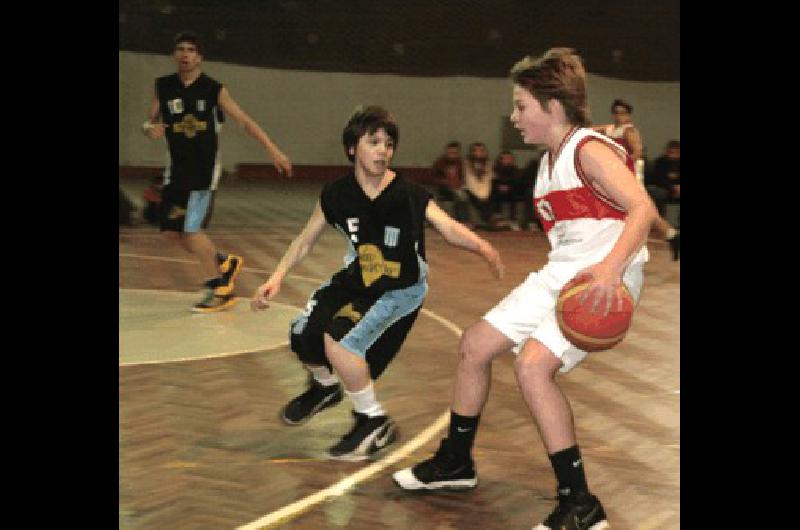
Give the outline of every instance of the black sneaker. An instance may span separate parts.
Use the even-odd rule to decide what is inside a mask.
[[[191,310],[197,313],[210,313],[225,310],[235,305],[237,300],[233,294],[223,295],[216,295],[213,290],[209,290],[201,301],[194,305]]]
[[[558,504],[555,509],[544,521],[533,528],[533,530],[601,530],[610,528],[604,510],[597,497],[585,492],[581,492],[571,495],[559,491],[558,498]]]
[[[680,231],[674,237],[668,240],[672,253],[673,261],[679,260],[680,252]]]
[[[449,439],[443,439],[439,448],[433,457],[414,466],[394,473],[392,478],[398,486],[406,490],[439,490],[462,491],[476,488],[478,481],[474,463],[471,458],[459,458],[449,449]]]
[[[304,393],[290,401],[283,409],[281,413],[281,417],[286,424],[293,425],[299,425],[306,422],[317,413],[326,408],[336,405],[342,400],[343,396],[341,384],[337,383],[329,386],[324,386],[312,377],[309,377],[309,387]]]
[[[364,414],[352,411],[356,421],[354,427],[335,445],[327,450],[331,458],[339,460],[356,461],[364,460],[391,444],[396,438],[396,428],[394,422],[386,415],[371,417]]]

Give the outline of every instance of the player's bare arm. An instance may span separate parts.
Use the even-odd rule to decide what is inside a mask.
[[[488,242],[448,215],[433,201],[429,201],[426,210],[426,218],[442,235],[448,243],[480,255],[488,262],[495,276],[499,279],[504,276],[504,267],[498,251]]]
[[[580,272],[593,277],[592,286],[586,290],[583,300],[593,299],[592,303],[608,312],[615,292],[622,280],[622,275],[626,267],[645,242],[652,223],[657,217],[656,209],[643,187],[638,184],[633,173],[627,167],[620,156],[609,146],[597,141],[589,142],[580,149],[579,156],[580,163],[591,185],[627,212],[623,230],[617,242],[607,256],[599,263]]]
[[[276,169],[290,178],[292,174],[292,165],[289,159],[274,143],[260,126],[248,115],[244,112],[238,104],[234,101],[226,87],[222,87],[218,98],[219,104],[223,111],[234,119],[247,133],[258,141],[266,149],[270,156]]]
[[[624,137],[630,146],[631,148],[631,157],[635,160],[641,159],[643,154],[643,142],[639,131],[634,127],[630,127],[624,130]]]
[[[165,126],[160,119],[160,102],[156,94],[154,94],[148,114],[148,119],[142,124],[142,132],[152,139],[158,139],[164,136]]]
[[[262,310],[268,308],[268,301],[272,299],[278,294],[283,279],[294,266],[301,262],[314,246],[326,225],[325,218],[318,200],[310,217],[301,233],[294,239],[284,254],[275,270],[267,281],[257,288],[251,301],[251,309],[256,310]]]

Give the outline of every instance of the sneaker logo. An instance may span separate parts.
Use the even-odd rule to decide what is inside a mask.
[[[463,433],[468,432],[472,430],[471,428],[465,428],[457,427],[457,431]]]
[[[391,426],[387,426],[382,437],[375,439],[375,446],[378,450],[386,445],[392,432]]]
[[[581,464],[582,460],[579,458],[579,459],[572,463],[572,464],[574,468],[578,468]]]

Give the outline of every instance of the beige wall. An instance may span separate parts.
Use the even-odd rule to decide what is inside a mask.
[[[428,166],[452,138],[465,145],[477,140],[484,141],[493,157],[501,147],[501,119],[511,111],[511,86],[509,80],[467,77],[449,77],[433,78],[312,72],[248,67],[210,61],[204,61],[203,71],[225,84],[233,97],[251,117],[255,119],[294,162],[300,164],[348,164],[341,148],[341,131],[351,112],[359,104],[382,104],[397,116],[400,132],[399,148],[393,163],[398,166]],[[152,98],[154,78],[175,71],[172,56],[119,52],[119,161],[121,165],[161,166],[165,160],[165,142],[148,140],[140,131]],[[668,139],[680,138],[679,83],[648,83],[621,81],[589,75],[591,116],[596,124],[610,121],[610,105],[614,98],[622,97],[634,105],[634,118],[643,135],[649,157],[657,156]],[[223,165],[227,170],[242,162],[264,162],[268,160],[260,145],[231,122],[226,122],[220,139]],[[519,163],[527,162],[528,152],[518,151]]]

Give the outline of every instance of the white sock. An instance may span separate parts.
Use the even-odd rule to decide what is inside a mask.
[[[666,240],[669,240],[673,238],[677,235],[677,231],[674,227],[670,227],[666,232]]]
[[[306,366],[306,367],[312,375],[313,378],[323,386],[330,386],[338,383],[338,378],[325,366]]]
[[[370,417],[385,415],[387,414],[375,397],[374,387],[371,381],[365,388],[360,391],[354,392],[345,391],[351,400],[355,411],[359,413],[365,414]]]

